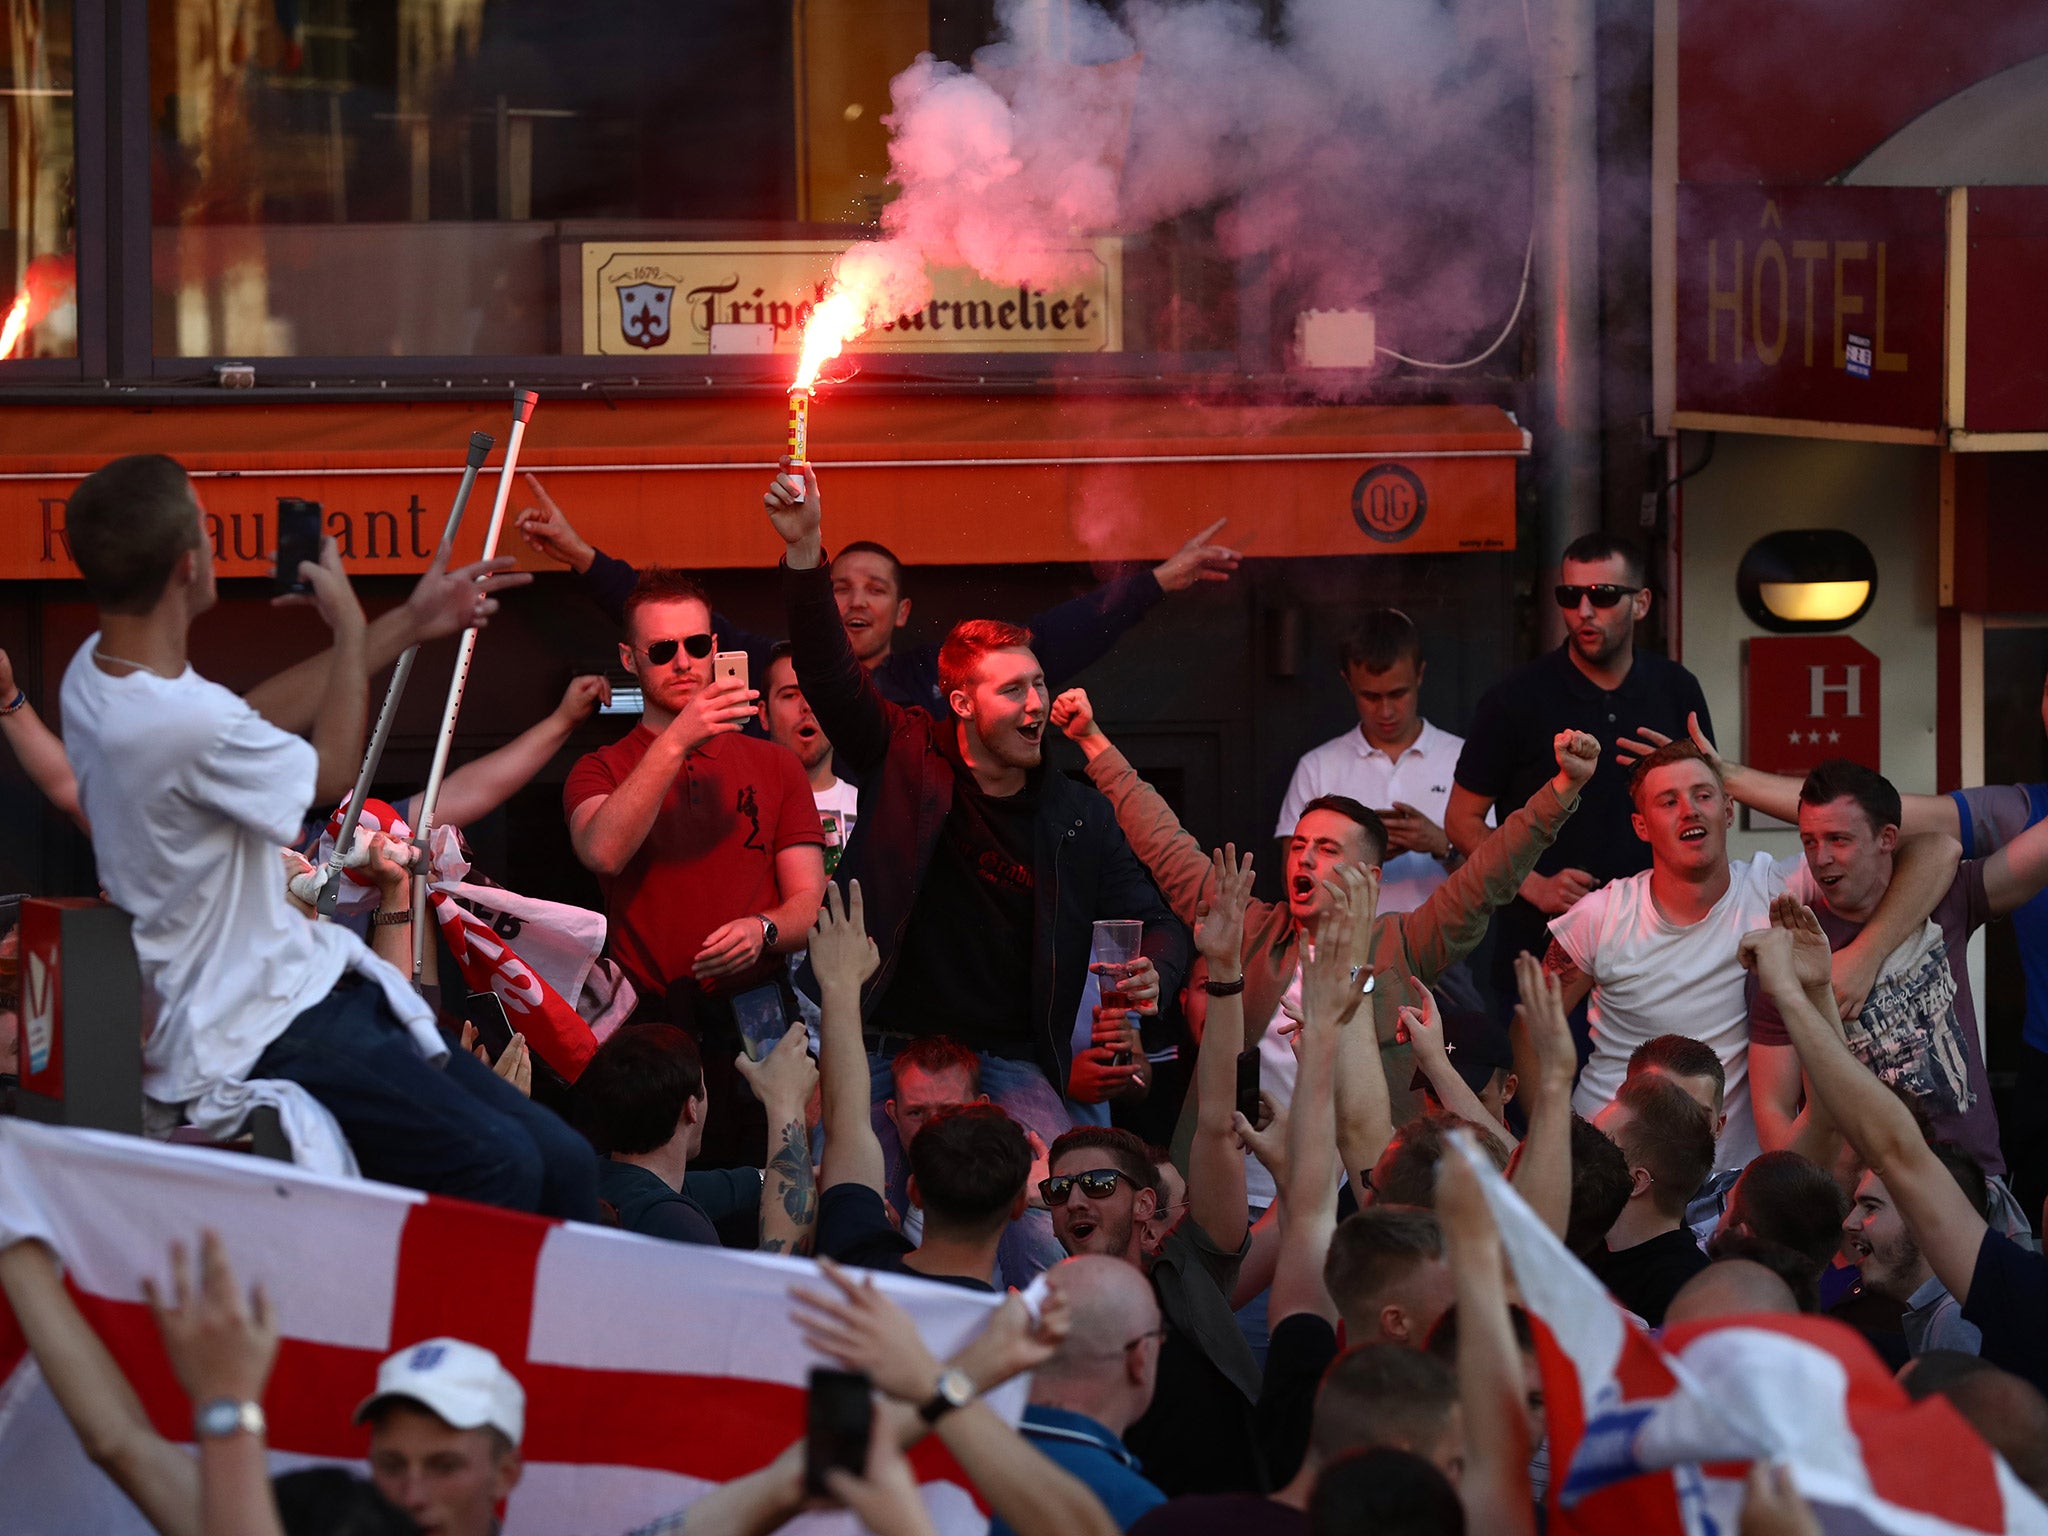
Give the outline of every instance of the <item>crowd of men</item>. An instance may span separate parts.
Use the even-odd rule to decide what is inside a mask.
[[[571,844],[604,892],[606,985],[582,996],[588,1047],[474,1041],[449,955],[424,993],[410,983],[414,882],[440,878],[396,833],[365,838],[358,923],[317,921],[290,900],[278,859],[356,778],[370,674],[413,642],[484,622],[519,576],[505,560],[427,574],[407,604],[368,624],[332,549],[300,570],[331,646],[240,698],[190,669],[187,634],[216,594],[197,496],[174,461],[133,457],[84,480],[66,523],[101,624],[64,675],[59,738],[4,676],[0,729],[49,797],[90,830],[107,899],[128,912],[155,1015],[141,1052],[150,1119],[231,1142],[256,1105],[275,1107],[301,1159],[413,1187],[677,1241],[818,1257],[828,1287],[803,1297],[797,1321],[822,1356],[869,1374],[904,1426],[830,1491],[886,1536],[929,1529],[899,1448],[934,1431],[1019,1534],[1531,1530],[1550,1475],[1536,1349],[1464,1144],[1480,1149],[1621,1307],[1652,1328],[1760,1312],[1832,1314],[1921,1394],[1944,1394],[2038,1493],[2048,1482],[2048,1273],[2036,1241],[2048,1168],[2048,785],[1905,797],[1873,769],[1841,759],[1784,781],[1721,757],[1697,680],[1634,642],[1652,600],[1639,551],[1597,534],[1567,550],[1555,595],[1569,638],[1486,693],[1463,741],[1424,719],[1422,636],[1397,610],[1366,610],[1336,658],[1359,724],[1300,759],[1277,823],[1282,899],[1252,897],[1254,853],[1204,848],[1122,752],[1073,678],[1167,594],[1232,574],[1238,558],[1206,529],[1170,559],[1028,621],[963,621],[939,647],[904,647],[905,569],[879,544],[826,545],[823,489],[808,467],[776,476],[763,505],[782,542],[787,639],[741,632],[686,573],[633,569],[588,545],[541,488],[517,526],[613,616],[645,709],[633,729],[573,765],[562,792]],[[196,1414],[197,1463],[157,1437],[34,1241],[0,1249],[0,1285],[83,1443],[162,1532],[320,1527],[310,1509],[361,1505],[359,1528],[484,1534],[518,1484],[524,1389],[487,1349],[426,1339],[388,1360],[368,1402],[370,1484],[266,1481],[260,1402],[276,1335],[209,1240],[156,1315]],[[2022,1118],[1999,1126],[1962,952],[1976,927],[2013,915],[2030,980]],[[986,1291],[1024,1290],[954,1362],[933,1360],[900,1309],[841,1265]],[[454,825],[487,813],[535,774],[606,691],[588,681],[520,741],[451,778]],[[800,1447],[691,1508],[688,1527],[766,1530],[803,1506]],[[1737,803],[1797,824],[1800,856],[1730,858]],[[1811,1516],[1763,1471],[1750,1491],[1758,1531],[1807,1531]],[[976,1400],[1026,1370],[1031,1405],[1013,1433]],[[1135,927],[1135,957],[1103,960],[1102,923]],[[1047,764],[1050,731],[1079,748],[1082,778]]]

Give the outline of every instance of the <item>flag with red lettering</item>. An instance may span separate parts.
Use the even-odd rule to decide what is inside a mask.
[[[1712,1536],[1737,1530],[1745,1476],[1759,1458],[1784,1463],[1826,1532],[1896,1536],[2048,1536],[2048,1511],[1946,1401],[1937,1396],[1914,1404],[1857,1332],[1829,1318],[1782,1314],[1705,1321],[1652,1337],[1563,1245],[1477,1149],[1467,1154],[1482,1179],[1522,1301],[1532,1319],[1544,1385],[1551,1474],[1551,1531],[1579,1536]]]
[[[681,1245],[598,1227],[549,1221],[375,1183],[327,1179],[254,1157],[0,1119],[0,1243],[38,1235],[61,1257],[77,1304],[120,1363],[160,1434],[189,1443],[192,1408],[172,1377],[141,1289],[142,1276],[166,1277],[168,1245],[210,1227],[222,1232],[238,1280],[264,1283],[284,1337],[265,1400],[274,1468],[363,1461],[369,1432],[348,1422],[385,1355],[429,1337],[456,1336],[493,1349],[527,1392],[524,1475],[507,1504],[505,1536],[615,1536],[679,1510],[711,1486],[758,1468],[802,1435],[810,1355],[789,1320],[788,1285],[817,1275],[807,1261]],[[85,1458],[2,1300],[0,1307],[0,1529],[147,1536],[143,1518]],[[934,1282],[877,1274],[874,1281],[912,1312],[936,1353],[947,1354],[980,1329],[994,1299]],[[978,1536],[986,1520],[960,1471],[929,1440],[912,1456],[941,1536]],[[990,1398],[1009,1421],[1022,1410],[1021,1381]]]
[[[493,992],[503,1004],[512,1027],[524,1035],[535,1055],[568,1082],[576,1081],[601,1039],[564,996],[518,954],[494,928],[458,903],[447,889],[469,872],[450,827],[435,828],[430,909],[470,992]],[[403,839],[412,836],[409,826],[386,801],[366,798],[359,817],[359,828]],[[572,960],[580,953],[581,968],[572,967],[576,990],[604,942],[604,922],[597,914],[569,908],[594,921],[595,936],[584,930],[568,945]],[[377,899],[366,874],[348,867],[337,908],[344,911],[373,910]],[[344,800],[328,822],[314,862],[323,866],[330,855],[348,804]]]

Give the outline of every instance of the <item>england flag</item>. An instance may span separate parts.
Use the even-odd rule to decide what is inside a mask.
[[[824,1284],[810,1262],[687,1246],[594,1227],[554,1222],[375,1183],[329,1179],[258,1158],[0,1119],[0,1244],[36,1236],[61,1258],[75,1302],[123,1368],[160,1434],[189,1443],[192,1409],[172,1376],[141,1288],[143,1276],[166,1277],[168,1245],[210,1227],[221,1233],[238,1280],[266,1287],[283,1338],[265,1402],[274,1468],[362,1462],[369,1432],[349,1422],[385,1355],[430,1338],[450,1336],[491,1348],[526,1389],[525,1474],[506,1508],[505,1535],[615,1536],[679,1511],[710,1487],[759,1468],[804,1432],[807,1372],[818,1364],[789,1321],[791,1283]],[[84,1456],[3,1301],[0,1305],[0,1526],[10,1532],[145,1536],[142,1516]],[[929,1282],[877,1274],[875,1281],[913,1314],[933,1351],[943,1357],[981,1329],[995,1298]],[[980,1536],[987,1518],[965,1478],[933,1440],[912,1455],[941,1536]],[[1023,1407],[1020,1380],[989,1399],[1013,1423]]]
[[[1828,1318],[1778,1314],[1712,1320],[1650,1336],[1563,1245],[1475,1147],[1463,1152],[1480,1175],[1523,1304],[1531,1316],[1544,1386],[1552,1483],[1549,1495],[1552,1531],[1567,1536],[1730,1536],[1738,1530],[1744,1478],[1758,1459],[1782,1463],[1830,1536],[2048,1536],[2048,1511],[1945,1400],[1935,1397],[1914,1404],[1857,1332]]]

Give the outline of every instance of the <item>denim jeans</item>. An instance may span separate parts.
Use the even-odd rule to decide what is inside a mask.
[[[589,1222],[598,1220],[595,1155],[587,1142],[551,1111],[533,1102],[469,1053],[454,1048],[441,1068],[421,1058],[410,1034],[390,1010],[379,988],[349,976],[320,1002],[302,1012],[264,1052],[249,1075],[289,1080],[303,1087],[335,1116],[368,1178],[522,1211]]]
[[[982,1093],[1048,1146],[1073,1125],[1063,1100],[1034,1063],[982,1053],[979,1057]],[[1046,1268],[1066,1257],[1053,1231],[1050,1212],[1032,1208],[1007,1228],[998,1250],[998,1275],[1002,1285],[1022,1288]],[[890,1064],[893,1050],[882,1054],[870,1053],[872,1122],[884,1153],[885,1187],[891,1204],[900,1212],[907,1209],[908,1163],[895,1128],[882,1107],[895,1091]]]

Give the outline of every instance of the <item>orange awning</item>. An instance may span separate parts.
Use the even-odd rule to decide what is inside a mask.
[[[1528,452],[1527,434],[1496,406],[1226,406],[1130,397],[833,396],[828,388],[812,409],[811,451],[822,478],[830,539],[876,538],[914,565],[1159,559],[1217,516],[1232,519],[1226,537],[1262,557],[1509,549],[1515,536],[1514,458]],[[0,446],[0,579],[74,575],[62,537],[63,501],[82,474],[122,453],[168,452],[196,475],[224,575],[262,574],[271,554],[277,496],[318,499],[354,570],[398,574],[422,569],[448,509],[470,431],[491,431],[500,442],[466,512],[461,551],[480,548],[509,426],[509,405],[473,402],[223,403],[212,406],[9,406]],[[759,504],[787,425],[779,398],[543,400],[521,457],[590,541],[630,561],[708,568],[768,565],[780,551]],[[515,487],[511,511],[530,501],[523,485]]]

